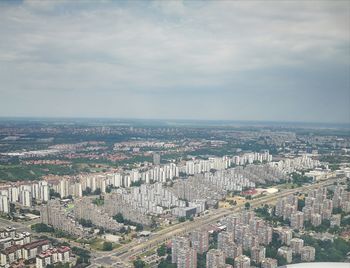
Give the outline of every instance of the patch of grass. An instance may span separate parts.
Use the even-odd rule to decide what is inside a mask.
[[[105,241],[106,243],[106,240],[100,238],[96,238],[89,241],[89,243],[91,248],[97,251],[103,251],[103,245]],[[113,249],[117,248],[121,246],[120,244],[112,243],[112,249]]]

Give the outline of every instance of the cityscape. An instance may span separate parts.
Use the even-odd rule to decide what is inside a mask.
[[[1,235],[1,265],[5,267],[27,265],[63,267],[277,267],[293,263],[328,261],[345,262],[349,260],[350,242],[350,182],[349,149],[350,137],[346,127],[324,129],[302,126],[290,127],[248,126],[214,126],[182,127],[159,121],[159,126],[144,126],[125,121],[129,126],[106,126],[109,122],[85,123],[78,120],[40,121],[2,119],[1,124],[1,174],[0,205],[2,230]],[[121,141],[110,140],[113,135]]]
[[[333,1],[203,1],[197,0],[73,1],[3,0],[0,4],[0,268],[311,268],[350,268],[350,2],[345,0]]]

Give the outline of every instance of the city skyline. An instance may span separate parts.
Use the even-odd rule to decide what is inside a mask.
[[[93,2],[76,2],[2,1],[0,5],[1,36],[3,40],[0,44],[0,117],[83,117],[165,119],[228,120],[349,123],[350,115],[349,64],[350,60],[349,39],[349,16],[350,4],[346,1],[285,2],[281,3],[252,1],[248,2],[185,2],[179,1],[157,2],[107,2],[100,4]]]

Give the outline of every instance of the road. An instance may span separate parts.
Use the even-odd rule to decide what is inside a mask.
[[[147,241],[139,243],[134,241],[106,254],[97,257],[92,260],[92,267],[99,267],[95,265],[102,265],[104,264],[113,265],[113,267],[118,267],[118,263],[120,263],[122,267],[133,267],[127,263],[135,257],[140,255],[145,252],[155,248],[168,241],[173,237],[179,235],[183,235],[198,228],[217,222],[221,218],[244,209],[244,204],[233,208],[222,208],[212,211],[208,214],[189,222],[180,223],[154,233]],[[339,179],[334,178],[310,185],[282,191],[274,194],[251,200],[249,200],[251,207],[254,207],[273,202],[280,198],[284,197],[297,192],[303,192],[317,187],[330,185]]]
[[[32,221],[16,222],[7,219],[1,218],[0,218],[0,226],[4,228],[5,227],[9,226],[14,227],[20,232],[32,232],[31,227],[31,225],[39,222],[40,220],[41,219],[30,220]]]

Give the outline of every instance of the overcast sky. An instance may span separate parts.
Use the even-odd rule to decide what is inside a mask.
[[[350,122],[350,1],[301,1],[195,1],[131,2],[56,1],[44,2],[40,1],[0,2],[0,116],[27,116],[151,118],[255,120],[325,122]]]

